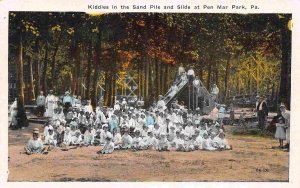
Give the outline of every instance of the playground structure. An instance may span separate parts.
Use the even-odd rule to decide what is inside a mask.
[[[209,92],[204,85],[200,79],[199,80],[199,88],[196,88],[193,84],[193,82],[195,78],[191,79],[193,80],[181,80],[177,83],[175,82],[176,86],[178,89],[176,93],[174,95],[170,96],[170,95],[172,91],[170,90],[163,96],[164,100],[165,103],[167,107],[170,107],[175,100],[178,100],[178,102],[182,102],[186,105],[189,110],[196,110],[197,108],[204,114],[209,114],[215,106],[215,104],[216,96],[210,93]]]
[[[208,91],[200,79],[199,82],[199,86],[197,89],[193,84],[194,78],[190,80],[186,79],[187,80],[174,81],[174,83],[178,89],[174,95],[170,96],[172,91],[170,88],[168,91],[163,97],[163,99],[167,107],[171,107],[173,103],[177,100],[185,104],[189,108],[187,109],[193,110],[200,109],[201,113],[205,114],[209,114],[215,106],[216,96],[212,94]],[[123,87],[116,92],[120,94],[115,95],[115,101],[121,102],[124,97],[130,106],[143,106],[144,102],[143,99],[138,97],[135,92],[136,92],[138,88],[138,84],[134,80],[132,77],[127,74],[122,76],[120,75],[116,75],[118,81]]]

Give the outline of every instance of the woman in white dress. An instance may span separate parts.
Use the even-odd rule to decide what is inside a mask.
[[[46,112],[45,116],[48,117],[53,117],[54,111],[54,110],[57,106],[57,100],[55,96],[53,94],[53,90],[50,90],[45,102]]]

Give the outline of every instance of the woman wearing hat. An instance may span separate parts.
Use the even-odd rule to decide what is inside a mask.
[[[34,128],[33,131],[33,138],[29,140],[29,141],[26,147],[24,148],[26,153],[27,154],[29,155],[39,153],[46,153],[44,154],[48,153],[46,152],[41,140],[39,137],[39,130],[38,128]]]

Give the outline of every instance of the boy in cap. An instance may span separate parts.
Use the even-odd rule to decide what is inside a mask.
[[[25,149],[26,154],[31,155],[31,154],[42,153],[46,154],[48,152],[46,152],[42,142],[39,138],[39,130],[38,128],[34,128],[33,131],[33,138],[29,140],[28,144],[27,145],[24,149]]]

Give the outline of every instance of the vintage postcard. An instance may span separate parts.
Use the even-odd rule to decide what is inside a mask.
[[[1,15],[1,98],[1,151],[1,187],[14,187],[19,185],[38,186],[96,186],[100,184],[111,186],[120,186],[119,181],[129,186],[136,186],[131,182],[142,182],[144,186],[178,186],[183,182],[190,186],[254,186],[291,187],[299,187],[300,168],[298,138],[300,132],[297,114],[300,110],[297,101],[299,75],[299,15],[295,8],[300,5],[300,1],[250,1],[229,2],[207,1],[124,2],[120,1],[0,1]]]

